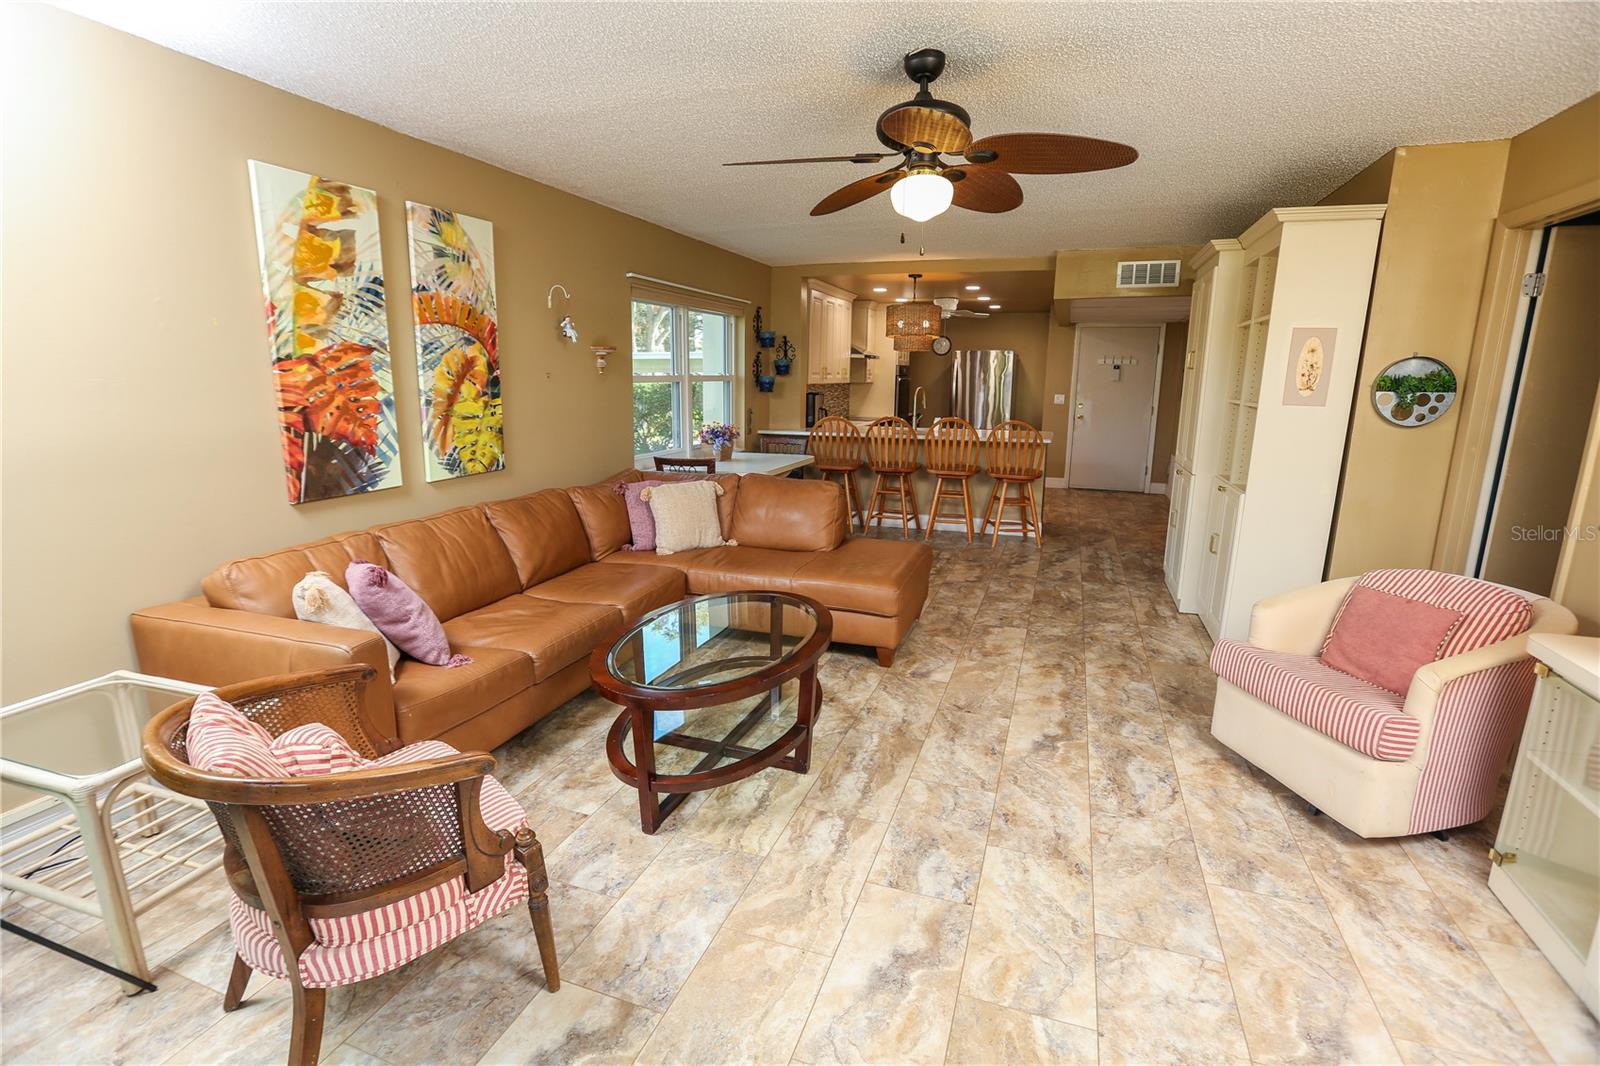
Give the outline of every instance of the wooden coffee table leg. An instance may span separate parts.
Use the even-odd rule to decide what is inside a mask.
[[[818,689],[815,664],[802,673],[798,679],[799,688],[798,697],[797,720],[803,731],[803,735],[794,750],[793,755],[798,767],[798,772],[803,774],[809,772],[809,763],[811,751],[812,730],[818,705]]]
[[[636,704],[630,704],[631,723],[630,727],[633,739],[636,776],[634,785],[639,795],[640,816],[642,831],[652,835],[660,826],[662,817],[656,793],[649,786],[654,773],[653,715],[648,709]]]

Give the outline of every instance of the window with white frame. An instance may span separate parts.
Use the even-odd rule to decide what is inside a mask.
[[[634,454],[641,455],[688,447],[697,437],[701,426],[709,422],[735,423],[736,317],[679,303],[637,298],[632,301],[632,346]]]

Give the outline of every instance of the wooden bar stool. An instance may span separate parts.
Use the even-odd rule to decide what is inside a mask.
[[[981,441],[974,427],[966,420],[955,417],[941,417],[933,423],[924,441],[926,469],[937,478],[926,525],[925,539],[930,539],[940,515],[941,501],[947,499],[959,502],[963,508],[968,544],[973,541],[973,514],[969,482],[977,471]]]
[[[848,419],[838,416],[826,416],[815,423],[808,436],[806,449],[813,457],[815,466],[827,481],[833,473],[842,475],[852,527],[858,520],[864,533],[867,523],[860,506],[855,474],[863,464],[863,445],[861,432]]]
[[[899,417],[891,416],[876,420],[869,426],[865,435],[868,467],[876,474],[866,517],[868,523],[876,522],[880,530],[884,517],[901,517],[903,537],[914,527],[921,530],[921,520],[917,508],[911,476],[917,468],[916,456],[918,437],[910,423]],[[892,496],[896,502],[896,510],[887,510],[886,506]]]
[[[991,544],[996,546],[1001,530],[1019,530],[1024,541],[1031,529],[1037,543],[1042,543],[1042,527],[1033,485],[1043,478],[1047,446],[1039,430],[1023,420],[1008,420],[992,430],[988,440],[987,471],[994,481],[984,515],[980,536],[988,532],[990,522],[995,523]],[[1007,504],[1018,508],[1019,519],[1007,524],[1002,515]],[[1007,499],[1013,485],[1016,489],[1016,498]]]

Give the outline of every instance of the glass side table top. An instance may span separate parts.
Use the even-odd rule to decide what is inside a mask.
[[[642,618],[613,644],[605,661],[610,674],[626,684],[659,692],[690,691],[743,680],[779,668],[815,635],[819,619],[810,604],[782,593],[742,592],[701,596],[661,608]]]

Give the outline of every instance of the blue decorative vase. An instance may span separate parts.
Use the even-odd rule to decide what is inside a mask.
[[[768,393],[773,391],[775,383],[775,377],[771,375],[760,375],[756,380],[759,392]]]
[[[757,333],[758,342],[760,346],[765,349],[774,347],[776,339],[775,331],[763,330]]]
[[[792,364],[792,359],[780,356],[774,360],[774,368],[778,376],[787,376],[790,372]]]

